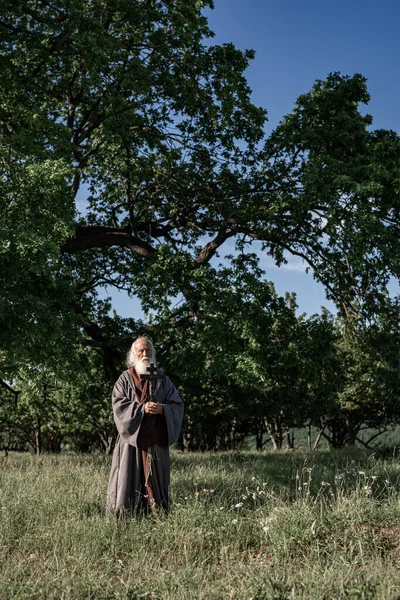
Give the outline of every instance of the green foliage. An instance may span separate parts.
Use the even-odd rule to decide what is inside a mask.
[[[70,172],[66,161],[49,159],[39,163],[25,161],[21,164],[8,163],[3,173],[0,195],[1,216],[0,221],[0,280],[1,284],[0,309],[0,338],[1,364],[3,373],[12,372],[21,360],[28,360],[34,357],[38,363],[60,358],[59,348],[72,338],[68,329],[74,326],[65,304],[72,300],[72,291],[67,281],[60,277],[60,241],[64,240],[73,232],[73,200],[68,193],[67,183]]]
[[[5,84],[0,86],[1,158],[0,225],[0,380],[24,383],[27,423],[31,412],[62,432],[62,423],[54,423],[42,398],[46,385],[56,389],[50,398],[81,421],[82,431],[110,439],[104,398],[122,365],[121,352],[137,333],[149,332],[160,347],[163,362],[181,387],[188,404],[187,427],[199,447],[228,447],[254,432],[261,444],[266,430],[279,447],[290,426],[338,420],[339,399],[356,429],[361,419],[376,426],[396,418],[398,336],[387,323],[368,324],[386,311],[388,278],[399,275],[399,198],[400,138],[395,132],[371,130],[372,119],[359,108],[370,100],[364,76],[331,74],[301,97],[267,140],[264,135],[265,109],[254,106],[244,73],[255,52],[239,50],[231,44],[214,45],[204,12],[212,1],[58,0],[51,2],[1,0],[0,64]],[[348,349],[342,346],[329,315],[296,320],[294,298],[279,299],[250,251],[255,239],[279,266],[291,255],[302,257],[336,303],[345,322]],[[98,293],[111,286],[140,298],[149,323],[109,315],[111,304]],[[239,258],[230,257],[224,266],[210,267],[219,247],[232,238]],[[37,397],[28,388],[40,373],[48,379]],[[91,355],[89,366],[82,357],[81,348],[96,348],[104,361]],[[372,377],[373,351],[379,362]]]
[[[27,449],[38,454],[44,451],[60,451],[60,447],[84,451],[101,450],[109,454],[115,440],[115,430],[110,403],[111,385],[101,364],[99,354],[92,350],[88,350],[75,357],[74,372],[65,369],[60,377],[60,368],[56,372],[41,366],[21,369],[20,374],[12,383],[18,391],[17,398],[3,389],[0,410],[0,424],[2,431],[1,443],[4,449]]]
[[[299,97],[293,112],[285,117],[266,143],[265,150],[266,170],[271,181],[281,181],[273,195],[272,213],[276,216],[271,237],[282,252],[276,255],[278,259],[283,260],[282,249],[292,249],[306,260],[313,269],[314,276],[325,284],[329,297],[335,300],[345,316],[366,312],[372,314],[379,308],[390,274],[399,277],[398,246],[396,235],[399,225],[399,187],[400,146],[398,135],[392,131],[370,131],[372,117],[360,114],[359,104],[369,102],[365,78],[359,75],[347,77],[334,72],[324,81],[317,81],[310,92]],[[293,245],[286,239],[294,231]]]
[[[146,309],[168,294],[188,291],[191,286],[191,258],[187,248],[220,226],[220,210],[214,200],[237,185],[238,175],[261,138],[265,111],[253,106],[243,72],[252,56],[252,51],[240,52],[231,45],[211,46],[202,41],[213,35],[201,10],[210,3],[181,0],[170,4],[129,1],[85,3],[80,1],[45,4],[3,1],[0,28],[1,66],[7,84],[0,87],[0,119],[3,125],[2,151],[5,187],[0,206],[8,211],[2,224],[2,276],[10,291],[2,297],[1,313],[6,329],[0,348],[5,350],[3,374],[12,373],[16,355],[25,350],[28,357],[45,361],[43,346],[49,346],[49,359],[56,354],[55,340],[81,339],[83,333],[103,343],[108,333],[99,329],[100,320],[97,288],[110,284],[140,295]],[[90,189],[83,214],[77,212],[81,183]],[[15,253],[12,238],[20,250]]]
[[[191,309],[191,304],[182,302],[178,308],[166,310],[165,321],[158,322],[154,332],[154,339],[163,366],[176,382],[186,402],[185,442],[189,448],[229,448],[241,443],[248,434],[268,432],[280,447],[289,427],[300,426],[336,409],[340,378],[331,385],[340,370],[340,362],[336,346],[337,334],[331,317],[327,312],[321,317],[297,318],[295,298],[290,296],[285,300],[277,295],[271,282],[263,280],[255,257],[246,255],[231,261],[231,267],[221,267],[218,271],[204,267],[197,277],[196,314]],[[172,312],[176,326],[170,327]]]
[[[85,2],[58,0],[50,4],[3,0],[0,28],[1,64],[7,85],[0,87],[0,117],[3,124],[2,150],[8,173],[25,168],[46,169],[49,160],[62,171],[63,191],[50,174],[51,186],[45,190],[55,211],[48,214],[46,195],[36,196],[40,219],[32,220],[30,234],[20,241],[31,256],[33,272],[41,273],[47,264],[57,260],[45,290],[52,284],[57,298],[65,299],[54,306],[38,285],[26,307],[16,286],[15,296],[22,305],[21,329],[27,312],[40,320],[40,302],[60,317],[65,329],[83,326],[87,334],[97,317],[94,301],[98,287],[112,284],[139,296],[146,309],[163,310],[163,298],[182,294],[194,307],[201,270],[225,241],[232,237],[243,251],[248,240],[258,239],[280,265],[289,253],[302,256],[346,314],[376,311],[390,275],[398,275],[398,194],[400,143],[394,131],[370,131],[371,118],[360,113],[359,105],[369,100],[364,77],[332,74],[299,98],[291,115],[286,116],[262,147],[266,110],[253,106],[244,73],[255,52],[238,50],[231,44],[209,45],[212,35],[202,10],[212,3],[177,0],[171,3],[126,0]],[[84,210],[73,219],[73,202],[79,202],[78,189],[89,189]],[[28,273],[29,266],[8,260],[4,276],[11,280],[16,269]],[[9,194],[16,195],[16,180],[8,176]],[[41,246],[43,231],[51,241],[50,246]],[[48,338],[48,329],[38,336]],[[11,210],[12,222],[19,217]],[[11,232],[3,232],[6,243]]]
[[[341,323],[342,331],[338,341],[342,375],[342,382],[339,389],[338,400],[340,404],[340,413],[328,424],[333,433],[331,440],[337,448],[346,443],[354,443],[356,439],[360,439],[359,434],[361,427],[370,426],[385,432],[388,425],[398,422],[400,402],[399,392],[400,388],[400,328],[399,297],[392,300],[387,298],[384,306],[374,320],[367,323],[358,323],[356,327]]]

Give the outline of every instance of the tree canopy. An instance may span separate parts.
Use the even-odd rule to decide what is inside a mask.
[[[234,240],[245,273],[257,274],[256,259],[246,257],[256,239],[279,266],[292,255],[301,257],[334,300],[342,316],[361,327],[385,307],[387,281],[400,273],[400,138],[394,131],[372,130],[372,118],[363,111],[369,97],[364,76],[332,73],[298,98],[293,109],[269,136],[265,136],[266,109],[253,105],[245,72],[254,50],[239,50],[231,44],[215,45],[203,9],[213,6],[211,0],[0,0],[0,119],[1,123],[0,258],[0,362],[2,379],[10,381],[24,362],[70,373],[80,366],[78,345],[102,348],[108,379],[113,380],[117,374],[118,348],[124,348],[133,335],[151,330],[158,336],[195,322],[216,300],[204,292],[204,281],[212,282],[217,294],[226,289],[227,273],[214,259],[227,240]],[[121,289],[140,299],[145,310],[157,314],[152,324],[110,315],[110,306],[99,294],[103,287]],[[251,277],[254,300],[267,292],[259,277]]]
[[[129,290],[148,303],[158,305],[160,296],[182,294],[193,305],[196,275],[229,237],[242,246],[257,238],[280,265],[290,253],[302,256],[343,310],[377,301],[391,274],[398,275],[399,181],[400,142],[395,132],[370,130],[371,117],[361,115],[359,105],[369,100],[365,79],[360,74],[351,77],[332,74],[299,98],[292,113],[286,117],[268,139],[264,139],[265,109],[254,107],[244,73],[254,51],[240,51],[231,44],[215,46],[202,9],[210,2],[174,1],[103,0],[3,1],[0,31],[2,84],[0,95],[0,117],[2,124],[2,259],[6,286],[12,281],[12,295],[21,306],[20,324],[40,320],[40,304],[28,292],[23,300],[20,287],[30,282],[44,304],[64,320],[71,307],[88,324],[94,308],[95,289],[106,284]],[[54,287],[66,301],[53,308]],[[85,208],[80,210],[80,190],[87,193]]]

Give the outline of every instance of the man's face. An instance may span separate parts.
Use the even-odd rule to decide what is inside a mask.
[[[136,371],[139,375],[143,374],[147,374],[147,369],[151,363],[149,362],[154,362],[154,358],[152,352],[152,346],[147,340],[143,339],[139,339],[134,346],[134,353],[135,359],[133,365]]]
[[[135,352],[136,360],[149,363],[152,358],[152,348],[150,344],[145,340],[138,340],[138,341],[135,345]]]

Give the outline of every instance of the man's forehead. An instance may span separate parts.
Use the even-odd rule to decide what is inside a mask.
[[[138,340],[134,345],[135,349],[142,349],[140,350],[147,349],[152,349],[152,348],[151,344],[146,340],[144,339],[142,340]]]

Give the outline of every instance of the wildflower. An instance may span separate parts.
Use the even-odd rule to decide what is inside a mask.
[[[269,527],[268,526],[264,526],[263,529],[263,530],[265,533],[269,531]]]
[[[220,510],[224,510],[224,507],[222,506],[218,509]]]
[[[241,508],[243,505],[243,503],[236,503],[238,504],[234,505],[234,508]]]
[[[237,519],[233,519],[232,522],[232,524],[237,524],[238,522],[238,520]]]
[[[314,537],[316,534],[315,529],[316,521],[314,521],[311,526],[311,533]]]

